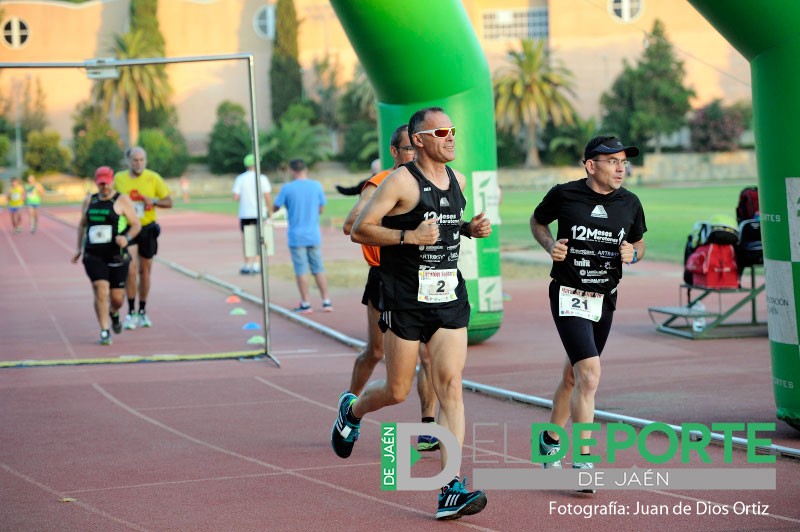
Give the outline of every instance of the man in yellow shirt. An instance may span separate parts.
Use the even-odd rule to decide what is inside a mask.
[[[146,151],[140,147],[132,147],[127,153],[129,169],[115,174],[114,186],[117,191],[127,194],[131,199],[142,226],[141,233],[128,245],[131,258],[126,287],[129,310],[124,323],[125,329],[134,329],[138,327],[151,327],[152,323],[146,313],[145,307],[149,292],[153,257],[157,254],[158,244],[157,239],[160,233],[155,207],[170,208],[174,205],[169,190],[160,174],[146,168]],[[139,311],[135,312],[135,301],[138,289],[139,299]]]

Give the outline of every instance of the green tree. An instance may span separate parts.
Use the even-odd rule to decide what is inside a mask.
[[[70,154],[68,150],[60,144],[60,135],[54,131],[32,131],[27,138],[27,146],[24,158],[26,164],[31,171],[37,174],[42,174],[65,171],[69,167],[70,159]]]
[[[320,124],[313,124],[306,118],[303,104],[295,104],[288,109],[280,123],[267,134],[264,152],[267,166],[271,168],[283,168],[291,159],[302,158],[310,166],[317,162],[326,158],[330,155],[330,145],[327,128]]]
[[[286,110],[293,104],[302,100],[302,76],[299,62],[298,39],[298,22],[293,0],[278,0],[276,6],[276,31],[271,62],[270,75],[271,103],[273,122],[278,123]]]
[[[247,122],[245,109],[239,104],[226,100],[219,104],[216,111],[217,119],[213,127],[208,146],[208,162],[210,171],[215,174],[232,173],[239,173],[242,169],[242,158],[251,151],[252,140],[249,126]]]
[[[590,139],[599,134],[595,118],[591,117],[585,121],[577,116],[572,124],[564,124],[556,127],[552,122],[548,123],[543,134],[543,139],[548,147],[546,158],[546,163],[559,166],[574,165],[578,161],[582,160],[584,146]]]
[[[131,22],[130,29],[133,32],[141,30],[145,33],[147,39],[158,53],[158,57],[163,57],[165,53],[165,40],[160,30],[158,18],[158,0],[131,0],[130,9],[130,18]],[[161,65],[162,69],[165,66]]]
[[[707,105],[695,111],[693,116],[689,122],[692,150],[699,152],[720,151],[732,151],[739,148],[739,139],[745,128],[745,118],[739,108],[723,106],[721,99],[716,99]]]
[[[6,135],[0,133],[0,166],[5,166],[6,162],[6,157],[10,148],[11,143],[10,138]]]
[[[128,145],[135,145],[138,140],[140,125],[140,104],[147,110],[157,107],[167,107],[171,91],[165,71],[160,65],[142,65],[119,67],[119,77],[115,79],[98,80],[93,87],[93,99],[102,103],[107,113],[113,106],[118,115],[126,110],[128,126]],[[159,56],[159,50],[141,29],[124,34],[114,36],[113,54],[118,59],[138,59]]]
[[[34,85],[30,77],[26,77],[22,98],[22,105],[21,128],[23,137],[27,137],[28,134],[33,131],[43,131],[47,126],[45,99],[45,94],[41,83],[41,79],[37,76]]]
[[[345,86],[344,92],[339,99],[338,108],[338,122],[341,124],[349,124],[359,121],[365,121],[374,123],[377,128],[377,98],[374,89],[360,64],[357,64],[352,78]]]
[[[143,129],[140,134],[140,145],[147,151],[148,166],[158,172],[164,177],[177,177],[183,174],[187,167],[189,159],[188,152],[185,145],[177,145],[169,135],[168,132],[161,129]]]
[[[332,131],[336,131],[339,125],[337,112],[340,95],[339,77],[340,73],[340,66],[337,60],[328,53],[322,59],[315,58],[312,66],[314,74],[314,84],[311,92],[313,101],[318,105],[319,111],[318,116],[319,122],[323,123]]]
[[[675,132],[685,124],[690,105],[689,101],[695,91],[684,86],[685,70],[682,62],[677,59],[672,45],[667,39],[663,23],[656,19],[652,31],[647,37],[644,53],[635,68],[625,61],[623,71],[613,83],[609,91],[600,96],[603,109],[603,129],[619,136],[627,142],[643,146],[654,140],[657,153],[661,151],[660,136]]]
[[[98,104],[83,103],[78,106],[73,116],[74,124],[72,129],[73,137],[73,149],[74,157],[72,165],[73,171],[78,176],[92,176],[95,169],[100,166],[118,167],[123,158],[123,145],[119,133],[113,129],[106,115]]]
[[[495,113],[498,128],[522,136],[526,151],[525,167],[537,167],[541,165],[539,154],[538,130],[551,120],[556,126],[564,122],[569,123],[573,121],[574,109],[568,98],[573,92],[572,72],[551,58],[543,40],[522,39],[521,50],[509,50],[507,56],[511,66],[498,70],[493,81],[495,96]]]

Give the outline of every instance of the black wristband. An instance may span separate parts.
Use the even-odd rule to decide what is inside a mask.
[[[463,220],[460,226],[459,231],[460,234],[469,238],[473,238],[472,237],[470,229],[470,222],[463,222]]]
[[[400,240],[399,244],[402,245],[404,245],[404,239],[406,231],[405,229],[402,229],[400,235]]]

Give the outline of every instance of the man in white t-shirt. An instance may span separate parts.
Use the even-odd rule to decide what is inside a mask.
[[[258,218],[257,195],[255,175],[255,159],[253,154],[248,154],[243,161],[247,170],[236,177],[232,190],[234,199],[240,202],[238,212],[243,239],[243,253],[245,262],[239,272],[244,275],[260,273],[260,266],[258,260],[258,247],[256,223]],[[261,191],[263,195],[262,206],[262,214],[266,219],[270,219],[272,208],[271,185],[267,177],[261,173]]]

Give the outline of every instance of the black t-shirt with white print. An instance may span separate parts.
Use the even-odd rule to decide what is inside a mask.
[[[622,276],[622,264],[619,247],[623,240],[632,243],[639,241],[647,230],[643,208],[637,196],[623,187],[606,195],[597,193],[589,187],[585,178],[567,183],[554,186],[546,195],[534,211],[534,217],[539,224],[547,225],[557,220],[557,231],[556,240],[567,238],[568,253],[564,261],[554,262],[550,276],[560,284],[588,292],[610,293],[618,284]]]

